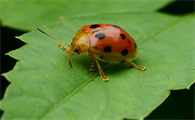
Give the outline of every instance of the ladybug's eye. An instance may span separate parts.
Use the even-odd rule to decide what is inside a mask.
[[[75,52],[78,53],[78,49],[76,47]]]

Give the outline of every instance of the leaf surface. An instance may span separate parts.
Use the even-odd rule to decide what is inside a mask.
[[[154,0],[145,1],[141,0],[92,0],[59,0],[55,1],[49,0],[50,1],[40,0],[21,0],[23,1],[17,0],[1,0],[0,3],[0,10],[1,12],[0,17],[4,26],[9,26],[15,28],[17,28],[23,30],[32,30],[40,26],[44,26],[52,24],[63,21],[66,21],[67,18],[73,17],[84,16],[95,15],[101,13],[111,13],[120,12],[118,13],[127,12],[136,12],[151,11],[155,11],[171,2],[173,0],[161,0],[157,2]]]
[[[147,67],[147,71],[140,71],[134,68],[130,68],[128,64],[113,64],[101,63],[106,75],[110,79],[109,82],[103,82],[100,77],[96,67],[96,72],[89,71],[90,61],[87,54],[77,55],[72,56],[73,69],[70,68],[68,61],[69,54],[65,53],[57,47],[60,43],[46,36],[38,31],[33,31],[18,37],[27,44],[20,49],[7,53],[12,57],[19,60],[12,71],[3,75],[12,83],[7,90],[4,98],[1,102],[1,107],[5,112],[2,119],[91,119],[121,119],[125,118],[136,119],[143,119],[164,101],[169,95],[171,90],[175,90],[189,88],[195,81],[194,77],[195,69],[195,58],[194,51],[195,39],[194,32],[195,26],[193,14],[180,17],[157,13],[127,12],[124,13],[108,13],[68,18],[66,22],[61,22],[45,28],[46,32],[70,44],[72,38],[77,30],[86,24],[97,23],[109,23],[117,25],[123,28],[137,41],[140,53],[137,59],[133,62]]]

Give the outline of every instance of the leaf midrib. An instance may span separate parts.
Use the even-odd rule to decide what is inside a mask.
[[[61,105],[64,103],[75,94],[81,89],[85,86],[91,81],[99,75],[99,72],[97,73],[93,76],[91,77],[93,78],[91,78],[82,84],[70,94],[58,104],[56,105],[47,113],[40,119],[43,119],[47,117],[47,116],[55,110]],[[113,64],[110,64],[112,63],[108,64],[103,68],[104,70]]]

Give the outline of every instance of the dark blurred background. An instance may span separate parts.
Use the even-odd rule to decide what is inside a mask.
[[[191,85],[190,90],[183,90],[171,91],[171,95],[156,109],[146,118],[146,120],[153,119],[195,119],[195,115],[194,106],[195,108],[194,101],[195,103],[194,98],[195,85]],[[14,50],[26,44],[21,41],[16,39],[15,36],[19,36],[29,31],[21,31],[7,27],[3,27],[1,24],[1,30],[0,34],[1,38],[1,74],[9,71],[14,68],[14,64],[18,61],[4,54],[12,50]],[[189,1],[189,0],[184,1],[178,0],[163,8],[157,11],[159,12],[168,13],[166,14],[184,15],[190,13],[194,13],[195,11],[195,1],[193,0]],[[0,99],[2,99],[5,92],[6,88],[10,83],[2,76],[1,75],[0,83],[1,87],[0,88]],[[2,113],[2,111],[1,110],[0,113],[0,117]]]

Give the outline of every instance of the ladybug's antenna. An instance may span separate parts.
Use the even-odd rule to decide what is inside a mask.
[[[48,36],[64,44],[68,46],[68,47],[72,47],[71,46],[57,38],[54,37],[50,35],[38,28],[36,29]]]
[[[71,58],[72,52],[70,52],[69,61],[69,63],[72,69],[73,69],[71,62]]]

